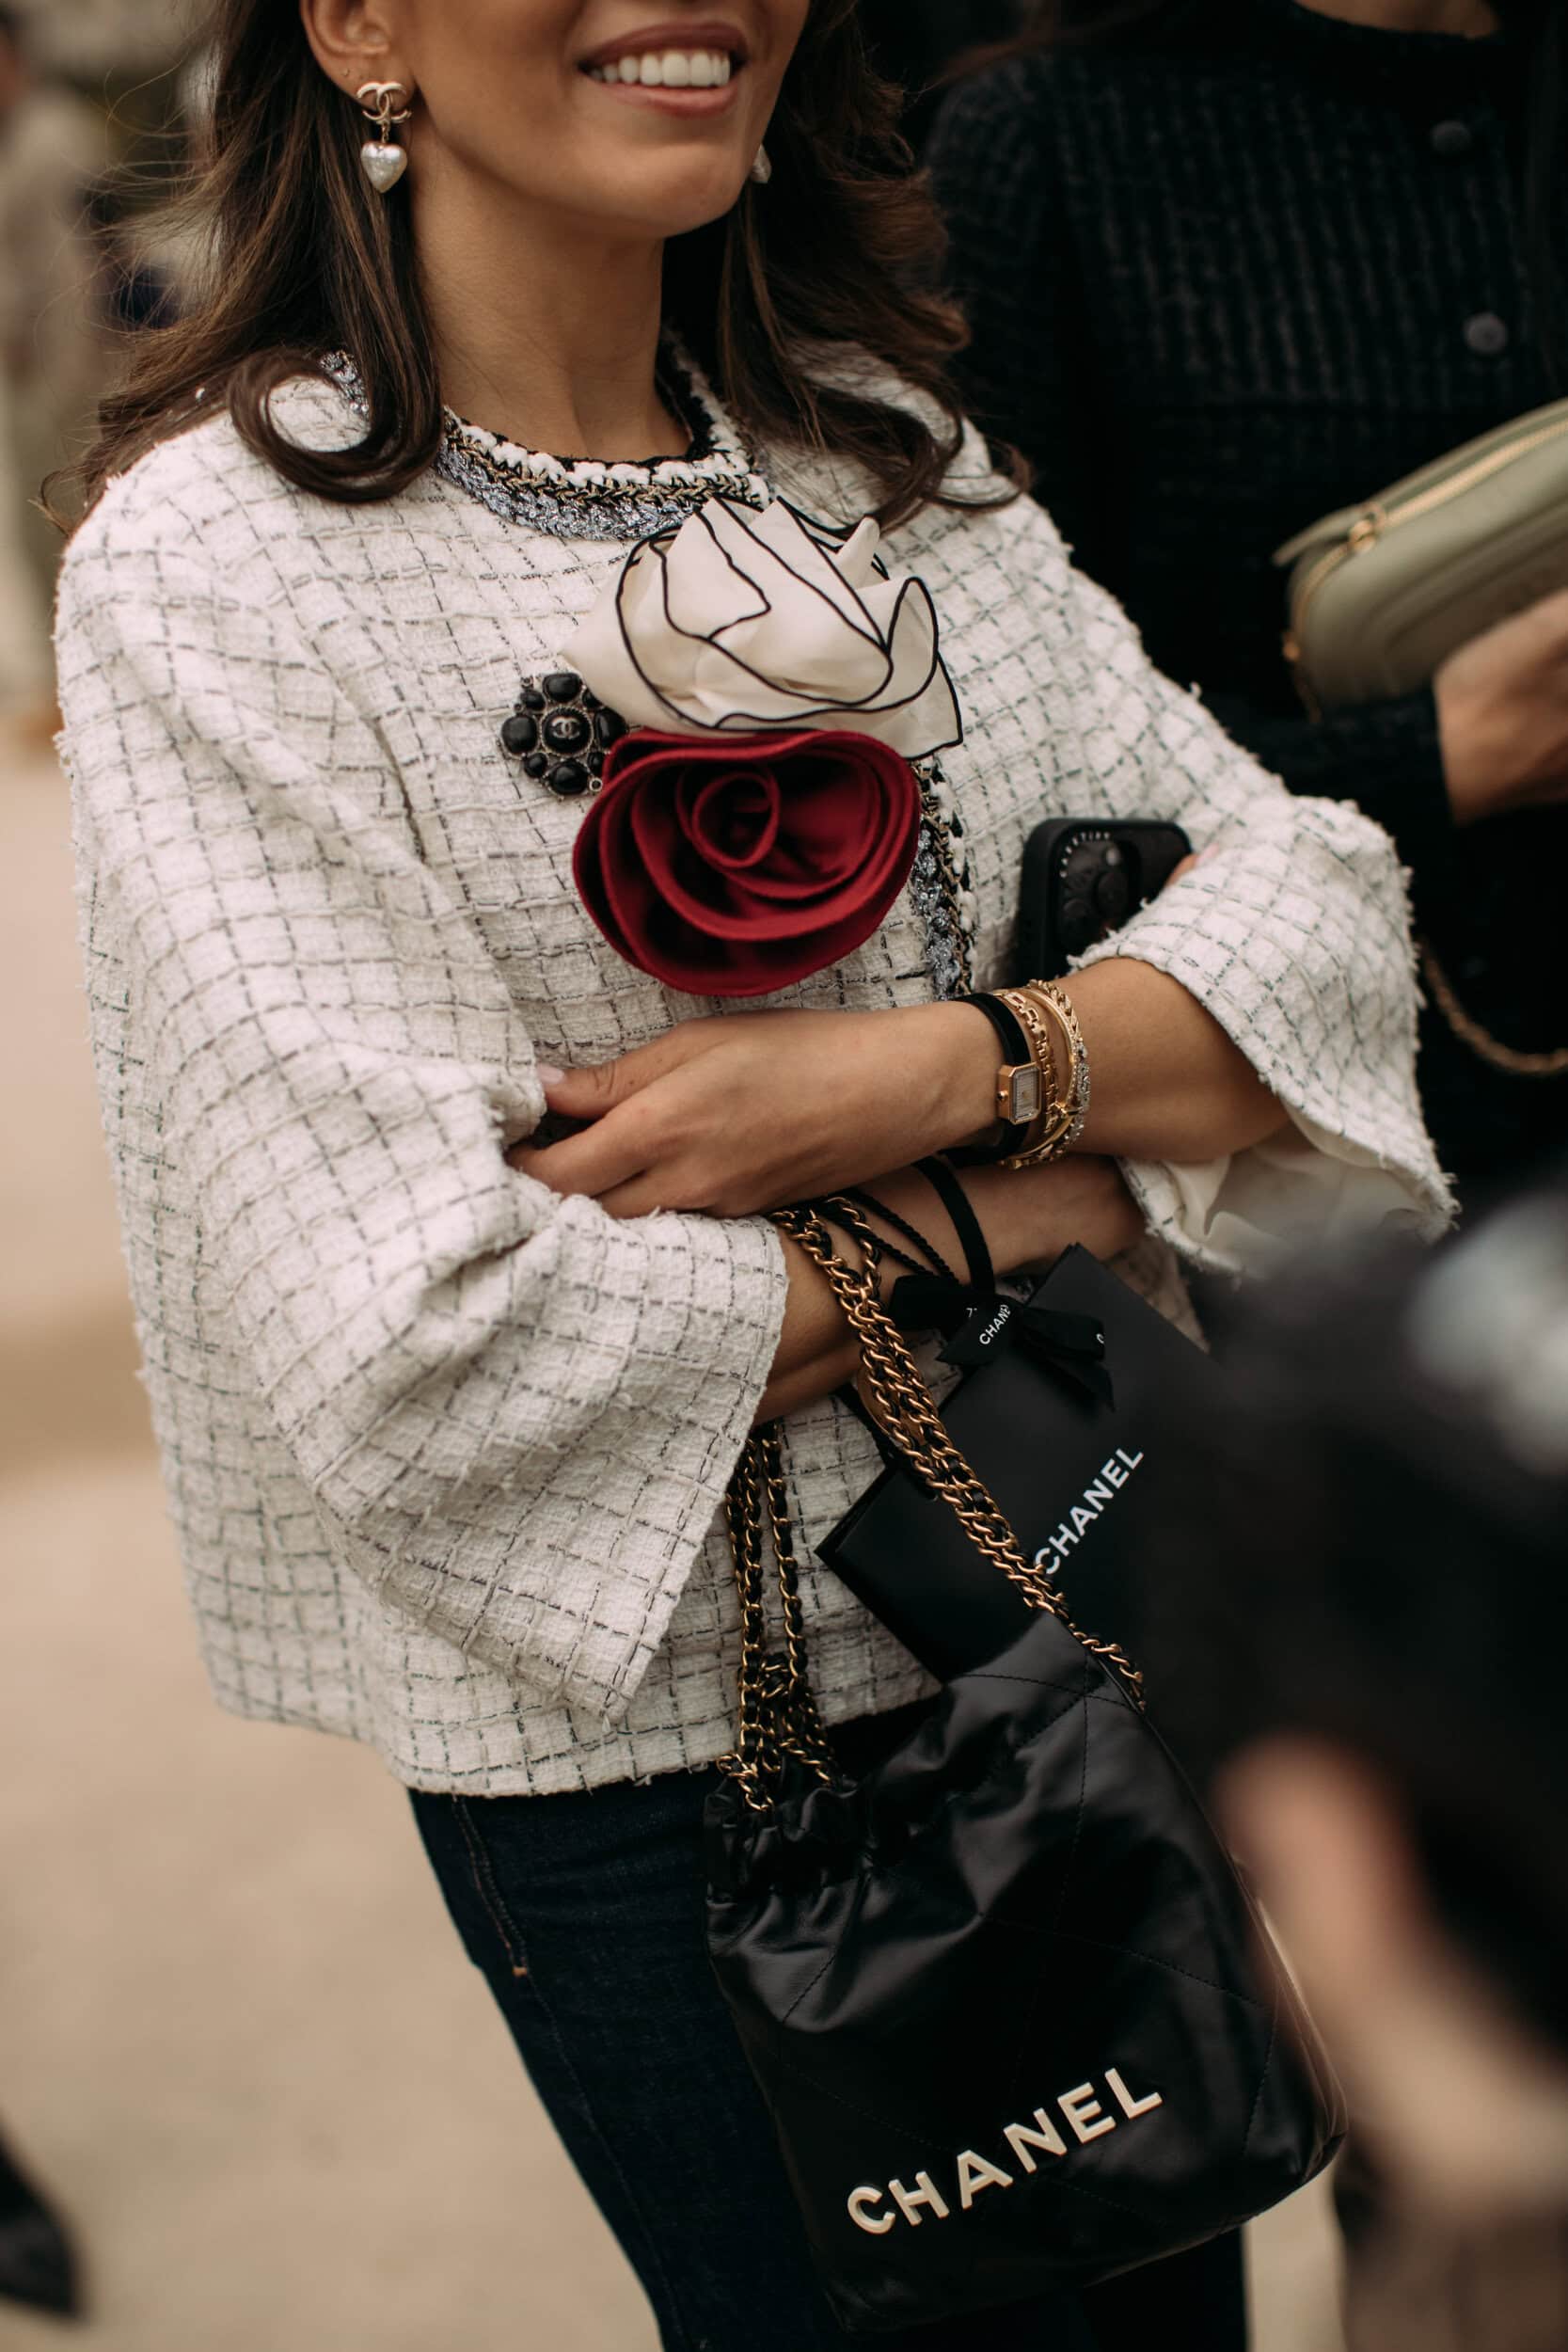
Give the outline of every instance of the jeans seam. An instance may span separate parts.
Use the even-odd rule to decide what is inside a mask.
[[[598,2122],[596,2112],[546,1994],[526,1963],[527,1945],[499,1893],[482,1835],[471,1817],[468,1799],[455,1797],[452,1805],[464,1838],[475,1887],[507,1956],[514,1979],[529,1981],[535,2009],[547,2028],[559,2062],[569,2080],[585,2118],[641,2231],[669,2308],[681,2330],[688,2352],[704,2352],[686,2319],[655,2232],[642,2210],[613,2145]]]
[[[510,1915],[497,1885],[484,1844],[469,1816],[468,1799],[459,1796],[453,1798],[453,1809],[467,1853],[470,1872],[475,1890],[503,1948],[514,1979],[529,1979],[526,1943]]]

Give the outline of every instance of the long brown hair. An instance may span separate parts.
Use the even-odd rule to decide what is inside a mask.
[[[213,263],[209,290],[177,324],[139,336],[79,478],[87,504],[146,450],[226,404],[242,438],[293,485],[344,504],[392,497],[428,469],[440,447],[443,413],[436,357],[424,304],[405,190],[382,199],[368,189],[357,156],[366,130],[358,113],[314,66],[296,10],[284,0],[215,0],[211,29],[215,59],[211,139],[186,199]],[[728,218],[672,243],[666,263],[667,311],[746,432],[759,442],[828,450],[866,469],[889,526],[943,498],[942,480],[958,451],[962,424],[945,373],[964,336],[958,314],[927,290],[942,240],[936,214],[898,132],[899,94],[875,72],[850,0],[816,0],[768,136],[776,175],[768,191],[750,186]],[[355,360],[369,411],[363,439],[337,452],[300,449],[271,420],[269,398],[282,383],[341,350]],[[920,415],[866,383],[826,380],[809,362],[822,345],[852,345],[921,396]]]

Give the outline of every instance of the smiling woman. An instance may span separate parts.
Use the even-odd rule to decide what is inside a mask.
[[[498,266],[499,210],[542,203],[570,213],[583,235],[666,239],[664,312],[755,433],[831,446],[869,470],[879,517],[895,523],[942,492],[960,428],[945,368],[962,337],[956,312],[911,289],[934,230],[930,211],[904,173],[899,95],[869,72],[851,0],[744,0],[731,18],[653,19],[647,8],[568,0],[472,0],[459,13],[435,0],[393,8],[401,84],[419,97],[409,141],[419,207],[365,205],[358,155],[364,125],[348,98],[380,72],[390,50],[377,12],[354,5],[307,11],[340,52],[327,80],[300,72],[304,35],[279,19],[275,0],[230,0],[214,13],[220,61],[209,162],[190,206],[224,261],[210,306],[138,348],[81,474],[89,503],[111,476],[222,398],[245,439],[288,479],[329,496],[381,498],[426,472],[442,443],[444,404],[463,409],[468,394],[442,353],[442,297],[494,300],[479,271]],[[341,447],[304,450],[269,417],[272,391],[339,347],[352,352],[363,389],[364,430]],[[848,337],[881,364],[885,379],[855,383],[810,358]],[[615,297],[578,245],[569,281],[612,321]],[[467,189],[479,210],[446,232],[436,215]],[[886,378],[926,396],[919,407],[885,397]]]
[[[742,1623],[724,1511],[767,1422],[780,1522],[798,1521],[816,1707],[862,1764],[898,1741],[932,1686],[814,1554],[881,1469],[876,1441],[840,1395],[857,1355],[839,1291],[768,1211],[872,1183],[895,1232],[961,1253],[917,1163],[961,1152],[946,1200],[1004,1278],[1082,1243],[1191,1330],[1180,1260],[1241,1272],[1300,1230],[1388,1217],[1436,1228],[1446,1197],[1414,1104],[1412,974],[1401,875],[1386,839],[1352,810],[1291,800],[1147,661],[1132,630],[964,427],[942,374],[954,323],[912,289],[936,233],[847,0],[219,0],[214,144],[193,196],[213,258],[206,305],[138,351],[87,469],[92,506],[66,558],[58,635],[98,1067],[158,1432],[211,1676],[226,1707],[371,1741],[407,1788],[448,1900],[575,2158],[645,2283],[670,2352],[826,2352],[847,2341],[817,2284],[764,2106],[721,2001],[703,1941],[700,1815],[734,1746]],[[1014,977],[1007,966],[1023,841],[1044,818],[1174,822],[1206,856],[1058,987],[964,999]],[[1128,2280],[991,2311],[1021,2280],[978,2263],[962,2321],[919,2331],[918,2352],[1243,2344],[1233,2239]],[[1177,2102],[1130,2070],[1139,2112],[1074,2154],[1076,2185],[1116,2150],[1157,2151]],[[997,2093],[997,2132],[1074,2080],[1055,2053]],[[1073,2067],[1114,2090],[1118,2038],[1093,2035]],[[1169,2201],[1150,2193],[1154,2249],[1171,2247]],[[917,2177],[895,2150],[873,2182]],[[1042,1977],[1029,2016],[1060,2017]]]

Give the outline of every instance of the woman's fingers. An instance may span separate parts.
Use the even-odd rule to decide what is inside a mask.
[[[647,1171],[600,1196],[599,1206],[614,1218],[622,1221],[650,1216],[674,1205],[669,1197],[673,1186],[667,1181],[662,1184],[655,1171]],[[688,1208],[682,1214],[695,1214]]]
[[[525,1143],[515,1147],[507,1154],[511,1167],[561,1195],[600,1198],[643,1173],[648,1167],[649,1150],[645,1122],[613,1111],[581,1133],[538,1150]]]
[[[546,1094],[551,1109],[568,1118],[596,1120],[685,1063],[713,1049],[718,1041],[716,1034],[724,1025],[716,1019],[705,1018],[683,1023],[661,1037],[610,1062],[564,1073],[547,1084]]]

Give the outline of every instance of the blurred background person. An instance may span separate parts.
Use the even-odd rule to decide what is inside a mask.
[[[1153,1697],[1186,1756],[1216,1780],[1222,1813],[1297,1964],[1384,2177],[1381,2195],[1354,2202],[1348,2328],[1354,2352],[1558,2352],[1568,2341],[1568,1731],[1560,1692],[1568,1611],[1568,1174],[1560,1174],[1432,1259],[1400,1253],[1311,1272],[1251,1301],[1229,1343],[1238,1378],[1231,1420],[1180,1432],[1192,1486],[1180,1529],[1150,1530]]]
[[[1568,851],[1568,596],[1557,596],[1465,649],[1421,691],[1311,721],[1281,653],[1286,604],[1271,551],[1328,511],[1363,502],[1409,471],[1567,391],[1568,44],[1564,1],[1347,0],[1056,0],[1009,61],[982,72],[947,102],[931,157],[953,237],[952,278],[974,329],[964,389],[981,422],[1031,461],[1039,496],[1085,567],[1124,600],[1159,667],[1199,687],[1228,729],[1299,792],[1354,800],[1391,832],[1414,878],[1417,918],[1468,1013],[1507,1048],[1540,1060],[1528,1073],[1481,1058],[1430,1005],[1422,1020],[1422,1093],[1442,1157],[1470,1195],[1568,1136],[1568,961],[1558,913]]]
[[[104,116],[62,82],[34,68],[26,20],[11,6],[0,4],[0,547],[8,549],[11,572],[0,687],[25,732],[52,731],[53,694],[49,640],[61,537],[40,506],[44,479],[80,453],[93,431],[110,361],[102,249],[93,223],[93,196],[110,163],[110,135]]]

